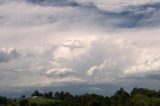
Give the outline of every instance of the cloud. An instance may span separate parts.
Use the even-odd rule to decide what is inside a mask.
[[[60,1],[51,1],[46,0],[34,1],[34,0],[30,2],[24,0],[20,1],[10,1],[2,3],[1,2],[1,6],[0,10],[2,11],[0,15],[1,17],[0,23],[4,30],[6,29],[5,27],[9,26],[9,27],[13,26],[13,25],[18,27],[23,26],[27,29],[28,28],[31,30],[36,29],[38,25],[41,28],[52,29],[56,31],[56,29],[60,28],[65,30],[65,28],[70,29],[75,29],[75,26],[79,28],[88,29],[88,27],[95,29],[99,29],[103,28],[105,30],[107,29],[102,27],[113,28],[115,27],[120,28],[126,28],[145,27],[158,26],[159,24],[158,22],[160,17],[159,12],[159,5],[160,4],[155,1],[139,1],[131,2],[126,0],[125,3],[119,3],[123,1],[121,1],[117,0],[116,2],[110,1],[102,1],[104,0],[96,1],[98,0],[93,1],[93,3],[90,1],[74,1],[75,3],[80,2],[78,6],[74,6],[70,4],[71,1],[64,0]],[[98,3],[105,5],[106,9],[104,10],[100,8],[98,8]],[[110,11],[109,9],[113,7],[121,7],[121,9],[117,9]],[[43,5],[38,5],[39,3],[44,4],[42,3],[49,4],[45,6]],[[50,4],[58,4],[62,4],[64,5],[49,5]],[[127,5],[123,7],[123,4]],[[149,6],[149,3],[153,3],[151,4]],[[133,4],[137,4],[138,5],[133,5]],[[50,32],[47,29],[48,33]],[[18,6],[16,5],[19,4]],[[66,27],[63,26],[68,26]]]
[[[93,73],[96,73],[98,71],[109,70],[113,70],[112,67],[113,69],[116,65],[116,63],[114,63],[109,60],[105,60],[102,64],[98,66],[94,66],[90,68],[87,72],[88,75],[91,76],[95,74]]]
[[[59,76],[57,75],[66,75],[68,73],[74,72],[74,70],[66,68],[55,68],[57,69],[52,69],[47,71],[46,74],[49,75],[51,74]]]
[[[87,89],[89,90],[87,91],[101,91],[104,90],[98,87],[91,87]]]
[[[134,63],[136,64],[132,66],[125,70],[127,71],[123,72],[128,75],[134,76],[145,77],[150,76],[150,75],[159,73],[160,65],[160,58],[158,53],[154,52],[153,51],[153,50],[149,50],[144,51],[143,53],[141,53],[139,58],[138,58],[136,63]]]
[[[146,84],[155,85],[150,82],[153,81],[157,82],[159,74],[160,63],[159,49],[160,45],[159,28],[159,8],[160,6],[157,0],[151,2],[150,0],[142,1],[137,0],[132,2],[127,0],[123,1],[118,0],[114,1],[95,0],[89,1],[91,0],[59,0],[61,1],[50,0],[0,0],[0,44],[0,88],[14,88],[18,89],[19,87],[25,89],[28,87],[44,87],[68,85],[81,84],[110,84],[119,85],[132,84],[136,86],[137,79],[141,79],[138,84],[141,85],[144,81]]]
[[[19,53],[15,50],[17,49],[11,48],[7,49],[9,48],[2,48],[0,51],[0,62],[6,62],[10,61],[19,57]]]
[[[160,2],[157,0],[140,0],[142,1],[136,0],[132,1],[126,0],[121,1],[123,0],[114,0],[116,1],[108,0],[71,0],[69,1],[74,1],[85,4],[90,3],[91,3],[95,4],[98,8],[103,10],[118,11],[116,10],[121,9],[128,6],[134,6],[147,4]]]

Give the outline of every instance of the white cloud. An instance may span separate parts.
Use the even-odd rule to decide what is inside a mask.
[[[125,70],[127,71],[124,71],[124,75],[125,73],[127,76],[131,76],[129,75],[134,76],[145,77],[150,75],[159,73],[160,71],[159,72],[160,68],[160,61],[159,50],[157,53],[157,50],[149,49],[145,50],[140,54],[140,55],[135,64],[135,65],[132,66]]]
[[[57,69],[53,68],[55,69],[51,69],[46,72],[47,75],[53,74],[56,75],[65,75],[65,74],[74,72],[75,71],[69,68],[55,68]]]
[[[90,68],[87,72],[88,75],[91,76],[95,74],[93,73],[96,73],[98,71],[110,70],[110,71],[115,69],[112,68],[116,67],[116,63],[113,62],[109,60],[105,60],[102,64],[98,66],[94,66]],[[107,73],[107,72],[106,71],[106,73]]]
[[[83,2],[82,6],[77,7],[66,5],[60,6],[48,5],[44,6],[19,0],[15,0],[11,2],[11,0],[6,1],[0,0],[1,4],[0,5],[0,46],[0,88],[6,88],[19,86],[21,87],[54,86],[66,84],[79,83],[88,84],[111,83],[117,84],[126,81],[136,81],[136,79],[132,79],[133,75],[135,77],[147,79],[150,74],[154,75],[159,73],[160,63],[159,49],[160,45],[159,43],[160,39],[159,34],[160,31],[158,26],[151,27],[147,28],[143,27],[141,28],[137,27],[132,29],[127,28],[122,29],[116,24],[123,23],[128,24],[133,19],[140,15],[154,13],[150,18],[140,20],[137,24],[146,25],[145,23],[151,22],[156,18],[156,22],[160,16],[158,10],[154,8],[150,8],[146,10],[133,8],[129,10],[133,13],[125,17],[120,13],[127,9],[122,7],[134,4],[138,5],[139,4],[149,3],[151,0],[141,1],[136,0],[134,1],[125,1],[121,4],[122,1],[118,0],[114,1],[108,0],[107,1],[101,0],[94,0],[76,1],[79,2]],[[101,9],[98,9],[94,7],[87,7],[87,2],[92,2]],[[106,9],[114,10],[110,12],[116,15],[108,14]],[[116,10],[117,6],[123,9]],[[8,49],[6,48],[13,48],[14,49]]]

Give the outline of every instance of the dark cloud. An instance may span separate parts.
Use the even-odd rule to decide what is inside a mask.
[[[74,1],[62,0],[26,0],[26,1],[31,3],[40,5],[45,6],[81,6],[81,4]]]
[[[23,21],[23,25],[30,25],[49,24],[55,24],[61,22],[66,23],[66,25],[69,21],[71,23],[66,26],[73,27],[75,26],[73,25],[80,26],[81,26],[79,22],[83,23],[87,23],[101,27],[120,28],[136,28],[155,27],[160,25],[159,21],[160,19],[160,13],[159,11],[160,7],[160,3],[151,3],[139,5],[130,5],[122,8],[118,10],[110,11],[112,10],[104,10],[98,7],[96,3],[92,2],[80,3],[76,1],[68,0],[23,0],[31,3],[33,7],[37,5],[47,7],[60,7],[58,8],[69,7],[76,9],[76,13],[67,14],[65,13],[56,12],[56,14],[51,12],[45,15],[40,13],[34,14],[27,16],[27,13],[23,20],[21,19],[19,15],[14,16],[18,19],[19,17],[21,22],[18,21],[20,20],[13,20],[14,24],[22,24]],[[10,21],[10,18],[6,16],[1,16],[0,23],[5,25],[7,23],[4,23],[5,20]],[[15,18],[12,16],[11,16],[11,17]]]
[[[160,81],[160,73],[158,73],[156,74],[150,75],[146,78],[149,79],[154,79]]]
[[[153,3],[149,3],[136,6],[134,5],[130,5],[126,7],[125,7],[119,11],[113,11],[103,10],[100,8],[96,6],[98,5],[93,2],[80,3],[76,1],[60,0],[27,0],[30,2],[37,4],[41,4],[46,5],[48,4],[54,6],[68,6],[72,7],[77,6],[81,11],[85,12],[89,12],[89,14],[94,11],[97,16],[93,18],[95,22],[103,26],[107,26],[109,25],[113,27],[120,28],[140,28],[158,26],[160,25],[159,20],[160,15],[159,14],[160,4],[159,2]],[[77,17],[75,16],[74,16],[73,19]]]
[[[7,62],[12,60],[15,59],[20,56],[18,52],[17,53],[16,49],[11,49],[13,48],[9,49],[1,49],[0,52],[0,62]]]
[[[111,26],[113,27],[120,28],[142,28],[149,27],[158,26],[160,25],[159,20],[160,15],[159,9],[160,11],[160,3],[156,3],[154,4],[146,4],[138,6],[130,6],[126,7],[123,9],[117,12],[118,11],[114,11],[102,10],[98,8],[96,8],[96,10],[100,15],[101,13],[101,17],[98,18],[101,18],[96,20],[100,20],[102,21],[97,21],[101,24],[105,26],[106,25],[111,22]],[[115,21],[118,20],[117,22]]]

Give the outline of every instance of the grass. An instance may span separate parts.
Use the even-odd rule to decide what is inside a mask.
[[[39,105],[44,104],[49,104],[47,103],[51,104],[54,104],[56,102],[61,102],[58,100],[53,99],[39,98],[30,98],[29,101],[30,104],[35,104]]]

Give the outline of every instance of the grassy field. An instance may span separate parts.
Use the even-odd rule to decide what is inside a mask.
[[[39,98],[30,98],[29,101],[30,104],[35,104],[39,105],[44,104],[54,104],[56,102],[61,102],[58,100],[53,99]]]

